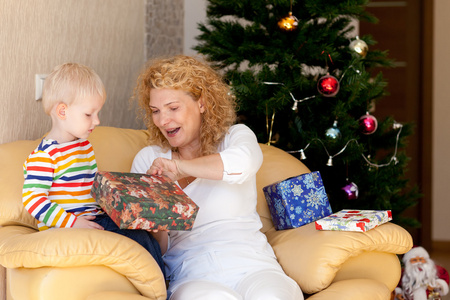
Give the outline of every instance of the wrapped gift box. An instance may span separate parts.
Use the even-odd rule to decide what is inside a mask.
[[[317,171],[289,178],[272,184],[265,187],[263,189],[271,214],[274,225],[277,230],[296,228],[332,214],[332,212],[324,186],[319,172]]]
[[[392,220],[392,214],[390,210],[342,210],[338,212],[316,221],[315,222],[316,229],[321,230],[330,230],[353,231],[365,232],[380,225]]]
[[[191,230],[198,211],[198,207],[176,184],[166,177],[162,176],[153,176],[142,174],[115,172],[97,172],[91,191],[92,195],[102,208],[121,229],[157,229],[180,230]]]

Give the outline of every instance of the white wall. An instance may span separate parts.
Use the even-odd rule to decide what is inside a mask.
[[[35,74],[49,74],[54,66],[67,62],[78,62],[90,66],[97,72],[104,82],[107,94],[107,101],[100,114],[102,125],[133,128],[140,126],[135,117],[134,111],[129,109],[128,100],[132,94],[138,74],[144,63],[145,1],[141,0],[126,1],[120,0],[0,0],[0,144],[21,139],[37,139],[50,129],[50,119],[44,112],[40,101],[35,101]]]
[[[447,37],[450,24],[450,19],[446,16],[450,10],[450,0],[435,0],[434,13],[434,59],[433,66],[434,70],[433,95],[433,146],[433,160],[432,164],[433,172],[432,195],[432,241],[446,242],[450,242],[450,194],[447,189],[449,185],[450,173],[450,103],[449,99],[450,95],[450,84],[448,84],[448,80],[450,72],[450,41]],[[198,42],[193,38],[199,34],[196,24],[205,20],[206,14],[204,7],[206,7],[206,0],[185,0],[185,39],[184,50],[185,54],[194,54],[196,53],[190,48]]]
[[[206,18],[206,0],[184,0],[185,15],[184,20],[184,54],[189,55],[194,55],[197,53],[191,48],[197,44],[195,37],[201,33],[197,28],[197,24],[204,21]]]
[[[432,221],[432,241],[450,241],[450,195],[449,191],[450,169],[450,97],[450,85],[448,79],[450,72],[450,39],[448,39],[448,29],[450,25],[450,20],[447,13],[450,12],[450,1],[446,0],[434,0],[434,33],[433,84],[433,111],[432,158]]]

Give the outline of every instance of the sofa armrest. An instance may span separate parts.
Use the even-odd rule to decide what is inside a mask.
[[[6,300],[6,269],[2,266],[0,266],[0,300]]]
[[[333,283],[326,290],[311,296],[308,300],[358,300],[362,299],[367,300],[383,300],[390,299],[391,293],[387,287],[382,283],[374,280],[366,279],[354,279],[350,280],[346,280]]]
[[[123,275],[131,282],[142,295],[154,299],[166,300],[166,290],[165,281],[159,266],[150,254],[142,247],[134,241],[123,236],[110,232],[92,229],[54,229],[38,232],[30,228],[19,226],[9,226],[0,228],[0,264],[7,268],[72,267],[98,265],[106,266]]]
[[[122,300],[126,299],[127,300],[148,300],[149,298],[139,295],[124,292],[112,291],[108,291],[106,292],[101,292],[93,294],[87,297],[86,300]]]
[[[373,251],[397,254],[403,254],[410,250],[413,245],[411,236],[406,230],[392,223],[384,224],[367,232],[331,231],[320,231],[315,229],[314,223],[309,224],[295,229],[278,231],[273,228],[266,232],[269,242],[272,246],[279,261],[288,276],[297,281],[303,292],[310,294],[316,293],[328,287],[333,281],[337,273],[346,261],[363,253]]]

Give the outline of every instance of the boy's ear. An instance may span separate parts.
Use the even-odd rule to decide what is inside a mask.
[[[67,105],[63,103],[59,103],[56,107],[56,111],[57,117],[61,119],[61,120],[65,120],[66,116],[66,113]]]

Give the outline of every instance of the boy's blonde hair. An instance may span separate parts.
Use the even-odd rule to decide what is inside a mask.
[[[229,85],[225,83],[221,76],[205,62],[202,62],[192,57],[180,55],[169,58],[159,58],[149,61],[147,68],[139,76],[136,88],[134,98],[138,98],[139,111],[145,122],[149,131],[149,140],[150,144],[157,145],[167,150],[171,148],[170,144],[153,122],[152,117],[152,112],[149,106],[151,89],[170,89],[181,90],[185,92],[197,102],[201,97],[206,109],[202,116],[201,130],[200,135],[202,155],[215,153],[219,144],[223,139],[230,126],[234,124],[236,119],[236,103],[234,98],[230,91]]]
[[[53,70],[45,80],[43,88],[42,103],[46,114],[50,115],[52,108],[59,103],[63,103],[69,105],[80,99],[82,99],[87,96],[98,95],[105,99],[106,99],[106,93],[105,88],[101,79],[95,71],[89,67],[76,63],[65,63],[54,68]]]

